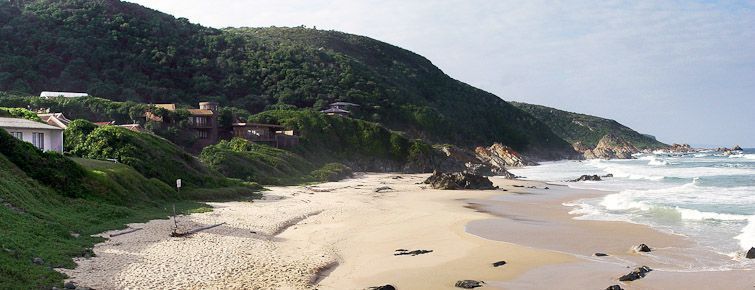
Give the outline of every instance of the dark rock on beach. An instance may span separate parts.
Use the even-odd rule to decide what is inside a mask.
[[[637,245],[634,249],[636,252],[651,252],[651,248],[645,244],[644,243],[642,244]]]
[[[620,277],[618,281],[632,281],[640,279],[646,276],[646,274],[652,271],[652,269],[646,266],[642,266],[627,274]]]
[[[576,179],[570,180],[568,181],[570,182],[589,181],[600,181],[602,180],[600,176],[596,175],[583,175]]]
[[[366,289],[370,290],[395,290],[397,289],[393,286],[389,284],[387,285],[380,286],[374,287],[370,287]]]
[[[609,256],[608,255],[608,254],[597,252],[599,253],[595,253],[594,256],[599,257]]]
[[[432,250],[417,250],[409,251],[404,249],[400,249],[395,251],[394,256],[409,255],[413,256],[430,253],[434,251]]]
[[[76,289],[77,287],[75,283],[71,282],[68,282],[64,283],[64,288],[67,289]]]
[[[613,285],[608,287],[604,290],[623,290],[620,285]]]
[[[747,252],[746,257],[746,258],[751,259],[755,259],[755,247],[751,247],[751,249]]]
[[[462,172],[446,173],[434,171],[433,174],[424,181],[425,184],[430,184],[432,188],[437,189],[451,190],[468,189],[478,189],[482,190],[487,189],[497,189],[487,177]]]
[[[508,262],[504,261],[498,261],[496,262],[495,262],[492,264],[494,268],[495,267],[499,267],[504,265]]]
[[[479,287],[482,287],[483,281],[469,280],[460,280],[456,282],[455,287],[466,289],[471,289]]]

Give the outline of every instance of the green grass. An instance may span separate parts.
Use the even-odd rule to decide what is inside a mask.
[[[52,270],[51,267],[60,267],[71,268],[75,266],[71,257],[84,255],[96,243],[103,240],[89,236],[108,230],[122,228],[126,223],[139,222],[160,218],[165,218],[173,212],[171,205],[175,202],[178,210],[182,212],[191,212],[208,208],[203,204],[191,201],[170,201],[162,199],[162,192],[156,200],[133,200],[117,198],[103,198],[86,199],[65,197],[29,177],[0,153],[0,233],[0,283],[0,289],[36,289],[62,286],[63,275]],[[31,262],[37,256],[44,260],[44,265],[37,265]],[[139,192],[135,189],[134,193],[139,193],[143,197],[149,197],[152,192]],[[143,177],[139,180],[138,176],[131,176],[134,181],[146,181]],[[124,170],[116,165],[111,170]],[[122,186],[117,180],[112,185]],[[79,237],[74,237],[71,233],[78,233]],[[89,164],[98,162],[83,161]]]
[[[48,289],[53,286],[62,286],[63,275],[51,269],[59,267],[71,268],[75,266],[71,258],[88,254],[91,247],[102,239],[90,236],[104,231],[121,228],[127,223],[140,222],[167,217],[172,213],[172,204],[182,213],[204,212],[210,210],[209,206],[195,201],[204,200],[255,198],[259,196],[260,186],[252,183],[228,179],[217,173],[209,178],[223,178],[228,186],[219,186],[212,188],[202,188],[195,185],[179,193],[171,186],[156,177],[146,177],[138,170],[126,164],[79,158],[69,158],[59,154],[42,152],[28,143],[16,139],[0,129],[0,234],[0,289]],[[38,257],[44,260],[43,265],[33,264],[33,259]],[[182,168],[160,167],[166,170],[172,170],[179,174]],[[155,163],[161,160],[148,160]]]
[[[217,144],[206,147],[202,152],[200,158],[205,164],[227,176],[261,184],[280,185],[289,185],[338,180],[352,175],[350,167],[337,163],[331,163],[321,167],[314,163],[293,152],[265,145],[253,143],[241,138],[235,138],[229,141],[222,141]]]

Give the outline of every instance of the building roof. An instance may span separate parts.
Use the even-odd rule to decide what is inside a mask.
[[[332,106],[356,106],[358,107],[360,105],[356,104],[347,102],[336,102],[329,105]]]
[[[284,126],[272,124],[251,123],[250,123],[233,123],[232,126],[237,127],[261,127],[280,128],[284,128]]]
[[[175,111],[176,109],[176,104],[155,104],[151,105],[159,108],[162,108],[171,111]]]
[[[0,117],[0,128],[4,128],[35,129],[64,130],[58,127],[39,122],[29,120],[25,119],[15,118],[10,118]]]
[[[61,113],[38,113],[37,116],[43,121],[51,125],[66,129],[68,124],[72,121],[68,119]]]
[[[188,112],[193,116],[213,116],[214,114],[215,113],[211,110],[203,109],[188,109]]]
[[[114,125],[115,123],[115,121],[102,121],[100,122],[94,122],[95,125],[100,126]]]
[[[139,124],[124,124],[122,125],[118,125],[116,126],[122,127],[128,129],[132,131],[139,132],[143,132],[144,130],[144,128]]]
[[[351,112],[346,110],[335,108],[331,108],[324,110],[323,110],[319,112],[326,113],[335,113],[350,114]]]
[[[82,97],[90,96],[86,93],[66,92],[60,92],[45,91],[41,92],[40,97],[50,98],[53,97],[65,97],[69,98]]]

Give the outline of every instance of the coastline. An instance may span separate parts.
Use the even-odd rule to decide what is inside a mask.
[[[630,247],[641,241],[658,250],[661,255],[669,248],[684,248],[690,241],[640,225],[620,222],[601,222],[574,220],[558,198],[543,202],[539,197],[560,197],[573,200],[577,193],[568,188],[535,181],[490,179],[507,191],[446,191],[430,189],[420,183],[427,174],[365,174],[352,179],[317,185],[315,191],[302,187],[272,187],[263,201],[211,203],[215,211],[179,217],[179,227],[186,229],[224,222],[228,224],[183,238],[169,238],[172,221],[158,220],[130,226],[145,228],[136,232],[115,237],[95,246],[95,258],[76,260],[79,266],[74,270],[60,269],[79,285],[101,289],[113,289],[142,287],[187,289],[210,288],[283,289],[358,289],[389,284],[401,289],[453,289],[455,281],[468,279],[488,282],[482,289],[541,289],[545,287],[601,289],[618,283],[617,277],[629,272],[628,266],[657,263],[657,259],[627,252]],[[621,285],[626,289],[705,289],[712,281],[720,289],[751,288],[755,280],[742,271],[710,272],[667,272],[661,267],[643,279]],[[393,256],[396,249],[429,250],[434,252],[413,256]],[[604,252],[612,255],[602,260],[589,256],[594,252]],[[492,263],[501,260],[508,262],[503,267],[493,267]],[[380,186],[392,187],[387,192],[374,192]],[[536,186],[539,190],[512,185]],[[537,239],[548,235],[555,240]]]

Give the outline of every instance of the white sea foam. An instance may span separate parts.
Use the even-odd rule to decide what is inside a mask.
[[[649,160],[648,165],[655,166],[666,166],[670,164],[667,160],[655,158],[655,157]]]
[[[739,235],[734,238],[739,240],[740,247],[744,250],[748,250],[752,247],[755,247],[755,216],[751,216],[748,220],[747,224],[741,231]]]

